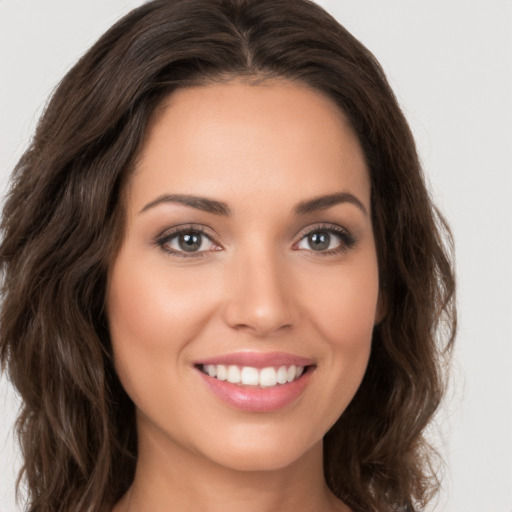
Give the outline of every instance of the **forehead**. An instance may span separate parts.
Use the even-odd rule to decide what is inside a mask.
[[[287,189],[287,198],[300,200],[299,195],[320,195],[349,188],[361,196],[361,200],[369,206],[369,178],[360,144],[341,110],[333,101],[304,85],[283,81],[269,81],[253,85],[238,81],[179,89],[171,94],[156,111],[152,119],[129,186],[129,194],[139,207],[156,195],[164,193],[192,193],[208,196],[230,195],[239,199],[254,197],[262,193],[270,200],[274,190],[280,193]]]

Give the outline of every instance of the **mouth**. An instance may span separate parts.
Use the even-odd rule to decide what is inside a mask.
[[[271,388],[294,382],[300,378],[304,373],[312,370],[312,365],[290,365],[270,366],[259,368],[248,366],[229,365],[219,364],[203,364],[195,366],[202,372],[210,377],[220,381],[225,381],[232,384],[245,387],[267,388]]]
[[[316,367],[313,360],[281,352],[269,353],[241,352],[212,358],[196,362],[194,366],[207,388],[224,403],[239,410],[251,412],[268,412],[277,411],[298,402],[307,388]]]

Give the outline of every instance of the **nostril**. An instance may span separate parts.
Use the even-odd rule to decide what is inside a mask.
[[[286,289],[283,283],[284,276],[277,277],[277,269],[263,269],[264,262],[260,261],[249,268],[244,268],[236,272],[224,310],[225,322],[231,327],[240,331],[244,330],[258,337],[267,336],[291,328],[294,323],[294,310]],[[269,266],[274,266],[276,262],[270,262]]]

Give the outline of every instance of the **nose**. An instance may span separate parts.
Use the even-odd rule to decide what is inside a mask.
[[[255,255],[243,257],[234,265],[230,272],[228,300],[224,310],[225,322],[232,328],[247,332],[257,337],[266,337],[292,328],[295,322],[293,294],[293,280],[287,279],[285,265],[269,255],[263,257],[260,251],[259,256]]]

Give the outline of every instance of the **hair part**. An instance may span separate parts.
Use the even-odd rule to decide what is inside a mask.
[[[381,69],[372,54],[321,8],[306,0],[157,0],[132,11],[107,31],[62,80],[40,120],[34,138],[13,173],[10,191],[3,211],[0,259],[3,299],[0,330],[0,358],[24,403],[17,424],[24,462],[21,474],[28,490],[29,512],[109,511],[128,488],[134,476],[137,446],[133,405],[114,372],[104,301],[109,269],[123,238],[124,218],[122,195],[156,108],[177,88],[241,78],[257,85],[268,79],[283,79],[307,85],[335,102],[351,124],[363,148],[371,178],[372,216],[386,316],[375,329],[368,369],[355,398],[324,439],[324,467],[326,480],[333,492],[355,510],[380,512],[422,509],[439,488],[433,466],[434,453],[424,438],[425,429],[439,405],[444,390],[443,369],[455,334],[454,279],[451,262],[452,242],[449,229],[428,195],[411,132]]]

